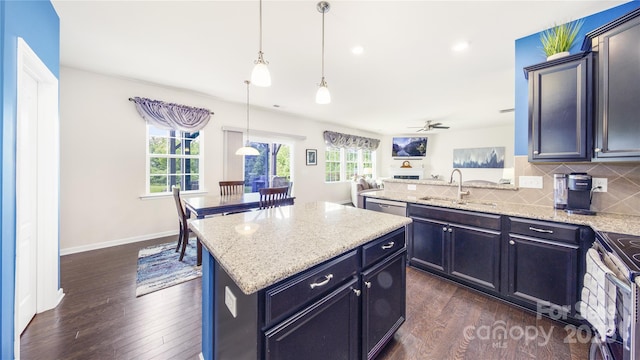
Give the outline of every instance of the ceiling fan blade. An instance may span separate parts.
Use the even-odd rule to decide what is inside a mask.
[[[451,127],[447,126],[434,125],[433,127],[432,125],[432,128],[439,129],[448,129]]]

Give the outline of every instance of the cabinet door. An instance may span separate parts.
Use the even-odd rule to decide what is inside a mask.
[[[640,17],[637,17],[605,33],[598,37],[598,95],[596,125],[595,160],[619,160],[623,161],[640,160],[640,122],[637,117],[640,112],[640,71],[640,53],[637,48],[640,41]]]
[[[500,274],[500,245],[501,233],[497,231],[476,228],[458,225],[450,225],[449,227],[452,231],[450,241],[451,245],[450,274],[472,284],[481,286],[493,292],[499,292]]]
[[[358,358],[359,328],[359,298],[353,290],[357,285],[357,277],[353,280],[315,303],[297,313],[265,333],[265,359],[292,360],[315,360],[338,359],[350,360]]]
[[[529,73],[529,160],[533,162],[538,161],[579,161],[590,160],[592,112],[591,105],[591,54],[576,60],[540,69]]]
[[[447,228],[447,224],[442,222],[433,221],[417,218],[413,218],[410,251],[411,257],[409,260],[411,265],[426,270],[432,270],[443,273],[446,273],[447,260],[445,254],[447,254],[445,236]]]
[[[573,310],[578,300],[577,295],[577,283],[579,246],[573,244],[553,242],[542,239],[510,234],[508,254],[509,258],[509,286],[508,295],[536,306],[540,305],[557,307],[559,311],[570,311],[573,315]]]
[[[363,337],[362,344],[362,359],[373,359],[389,341],[406,318],[406,286],[405,251],[387,259],[363,273],[362,280],[363,297],[362,320]]]

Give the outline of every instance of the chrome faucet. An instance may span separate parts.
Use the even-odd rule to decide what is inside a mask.
[[[456,171],[459,175],[459,178],[457,194],[457,199],[462,201],[462,197],[465,195],[469,195],[469,191],[462,191],[462,173],[460,169],[455,168],[452,172],[450,178],[450,182],[448,183],[452,184],[453,182],[453,176]]]

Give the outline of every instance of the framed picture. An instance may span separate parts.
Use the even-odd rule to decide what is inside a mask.
[[[317,165],[317,149],[306,149],[306,165]]]

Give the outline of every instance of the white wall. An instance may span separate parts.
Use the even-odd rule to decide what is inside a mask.
[[[428,133],[427,150],[426,156],[423,160],[415,159],[409,160],[413,168],[423,167],[425,180],[432,175],[439,175],[448,182],[453,166],[453,149],[464,148],[475,148],[501,146],[505,146],[505,169],[462,169],[464,180],[485,180],[497,182],[501,178],[513,178],[514,156],[514,124],[463,130],[456,131],[454,128],[433,133]],[[379,176],[390,177],[392,167],[399,168],[403,160],[396,160],[391,157],[392,136],[384,136],[378,151],[378,159],[381,165],[379,169]]]
[[[230,103],[198,93],[102,75],[61,66],[60,75],[61,154],[60,223],[61,254],[65,254],[151,238],[177,232],[178,225],[173,200],[169,197],[154,199],[140,199],[145,190],[145,124],[128,98],[138,96],[210,109],[215,113],[204,131],[204,158],[203,189],[215,195],[218,191],[217,181],[223,180],[223,126],[246,127],[246,105]],[[325,184],[324,179],[324,148],[323,131],[329,130],[376,138],[382,138],[376,134],[296,117],[279,112],[253,108],[251,112],[251,129],[306,136],[306,140],[294,140],[294,162],[293,167],[294,193],[297,203],[322,200],[344,203],[350,201],[350,186],[348,182]],[[305,152],[307,148],[318,149],[318,166],[305,166]]]

